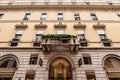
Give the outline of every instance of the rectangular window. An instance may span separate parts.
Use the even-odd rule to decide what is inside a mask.
[[[46,20],[47,14],[48,13],[42,13],[40,20]]]
[[[26,13],[23,19],[24,20],[29,20],[31,14],[30,13]]]
[[[97,30],[98,35],[99,35],[101,40],[103,40],[107,39],[106,36],[105,32],[103,31],[105,30]]]
[[[87,45],[87,41],[85,37],[85,31],[83,30],[79,30],[77,31],[78,37],[78,41],[79,41],[81,46],[84,47],[88,46]]]
[[[35,75],[35,71],[33,70],[28,70],[26,73],[26,75],[25,80],[34,80]]]
[[[40,46],[40,45],[42,41],[43,30],[38,30],[36,33],[34,42],[34,46]]]
[[[38,55],[39,54],[33,54],[35,55],[31,55],[29,64],[35,65],[36,63],[37,65]]]
[[[11,42],[11,45],[9,46],[17,46],[19,41],[20,41],[20,39],[24,31],[23,30],[19,30],[17,31],[16,32],[16,33],[14,37]]]
[[[64,30],[57,30],[56,33],[59,34],[64,34]]]
[[[79,40],[81,40],[85,39],[85,31],[83,30],[77,30],[77,32]]]
[[[93,64],[91,62],[91,58],[89,54],[83,54],[83,58],[84,64]]]
[[[19,41],[24,31],[23,30],[19,30],[17,31],[16,32],[14,39],[19,39]]]
[[[80,20],[80,18],[79,13],[78,13],[74,14],[75,21],[76,20]]]
[[[58,19],[59,21],[63,20],[63,13],[58,13]]]
[[[92,13],[91,16],[93,21],[94,20],[98,20],[96,14]]]
[[[95,73],[92,71],[86,71],[87,80],[96,80]]]
[[[0,14],[0,18],[1,20],[4,14]]]

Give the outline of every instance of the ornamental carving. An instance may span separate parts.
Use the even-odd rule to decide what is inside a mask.
[[[38,28],[47,28],[47,25],[42,23],[41,21],[39,24],[35,24],[35,26],[33,27]]]
[[[19,23],[21,24],[16,24],[15,27],[18,28],[27,28],[29,26],[26,24],[24,24],[24,22]]]
[[[85,24],[81,24],[79,21],[78,24],[74,24],[73,28],[74,27],[75,28],[86,28],[86,25]]]
[[[103,28],[103,29],[107,26],[103,24],[102,24],[99,22],[96,23],[98,24],[94,24],[93,27],[93,28],[97,29],[95,28]]]
[[[55,24],[54,27],[57,28],[66,28],[68,26],[64,24],[61,23],[63,22],[59,22],[59,24]]]

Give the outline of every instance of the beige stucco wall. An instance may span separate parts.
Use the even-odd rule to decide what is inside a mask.
[[[41,13],[46,12],[47,14],[47,20],[42,23],[49,25],[48,26],[45,30],[44,28],[44,34],[56,34],[56,29],[54,27],[55,24],[58,24],[57,17],[57,13],[62,12],[64,20],[63,19],[62,23],[67,25],[67,27],[65,29],[65,34],[71,34],[76,35],[76,31],[73,27],[73,25],[78,23],[78,21],[74,21],[74,13],[78,13],[80,14],[81,22],[82,24],[86,24],[86,30],[85,28],[86,37],[89,41],[89,43],[88,47],[100,47],[104,46],[100,43],[100,39],[97,33],[93,27],[94,26],[92,25],[97,23],[97,21],[93,21],[90,15],[90,13],[95,13],[98,19],[102,23],[106,25],[105,31],[108,38],[112,40],[113,43],[112,44],[113,47],[119,47],[120,43],[120,37],[118,37],[120,33],[120,26],[119,28],[120,22],[119,23],[120,18],[115,14],[120,12],[110,11],[84,11],[86,10],[78,11],[74,11],[66,10],[68,11],[56,10],[49,10],[41,11],[43,10],[29,11],[22,11],[18,10],[20,11],[0,11],[0,13],[4,13],[4,16],[1,18],[0,23],[0,47],[7,46],[5,47],[9,46],[9,41],[13,38],[16,31],[15,26],[16,24],[20,24],[26,12],[27,13],[31,13],[30,19],[28,21],[24,21],[24,23],[28,25],[28,29],[27,27],[24,31],[24,33],[21,38],[21,42],[18,46],[32,47],[32,40],[33,40],[35,36],[36,30],[34,27],[35,24],[39,24],[41,15]]]

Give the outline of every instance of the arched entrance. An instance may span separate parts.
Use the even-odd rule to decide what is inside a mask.
[[[64,58],[57,58],[55,59],[50,63],[49,68],[49,80],[73,80],[72,71],[72,67],[69,61]]]
[[[119,57],[115,55],[108,55],[104,60],[104,67],[107,72],[107,73],[109,80],[120,80],[120,57]]]
[[[15,70],[16,70],[18,65],[18,61],[16,57],[13,55],[4,55],[6,56],[2,56],[0,59],[0,80],[12,80],[12,79],[14,75]]]

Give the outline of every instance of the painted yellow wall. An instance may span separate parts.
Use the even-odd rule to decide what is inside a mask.
[[[45,30],[44,34],[56,34],[56,28],[54,28],[54,25],[60,23],[56,20],[57,18],[57,13],[62,12],[64,17],[64,21],[63,19],[62,23],[67,25],[67,27],[63,30],[65,30],[65,34],[71,34],[76,35],[76,31],[73,27],[73,25],[78,23],[78,21],[75,21],[74,18],[74,13],[76,13],[76,12],[80,14],[81,22],[82,24],[86,24],[86,30],[85,28],[86,37],[89,41],[89,43],[88,47],[101,47],[103,46],[101,42],[100,44],[100,39],[97,33],[93,27],[94,26],[92,25],[97,23],[97,21],[93,21],[90,15],[90,13],[94,12],[99,20],[101,20],[106,26],[106,27],[105,31],[108,38],[112,40],[113,43],[112,44],[113,47],[119,47],[120,43],[120,36],[119,38],[120,30],[120,18],[115,14],[120,12],[116,12],[108,11],[110,12],[104,11],[69,11],[71,10],[65,11],[61,11],[57,10],[55,11],[51,10],[41,11],[35,10],[37,11],[0,11],[0,13],[4,13],[4,15],[0,21],[0,47],[8,47],[10,45],[9,42],[14,36],[16,31],[15,26],[16,24],[20,24],[26,12],[27,13],[31,13],[30,19],[28,21],[24,21],[24,23],[28,25],[28,29],[27,27],[24,31],[24,33],[21,38],[21,44],[20,42],[18,46],[23,47],[33,47],[32,42],[35,37],[36,29],[34,27],[35,24],[39,24],[42,11],[47,13],[47,20],[45,21],[43,21],[43,23],[48,25],[48,26]],[[119,21],[115,23],[114,21]],[[103,21],[106,20],[108,21]],[[109,21],[112,20],[111,22]]]

